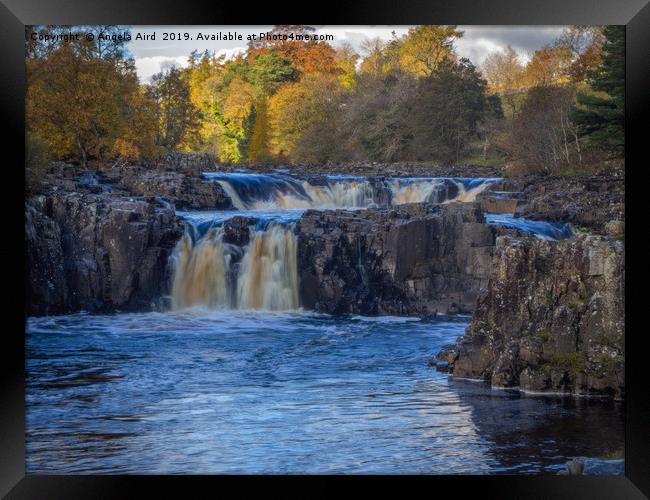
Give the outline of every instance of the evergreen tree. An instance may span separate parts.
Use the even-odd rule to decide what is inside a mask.
[[[623,26],[608,26],[604,31],[605,41],[603,47],[603,58],[601,64],[590,73],[590,85],[592,89],[607,95],[598,95],[579,93],[577,97],[578,106],[572,110],[572,119],[577,125],[581,136],[585,137],[589,146],[602,148],[615,154],[622,155],[624,150],[625,58],[625,32]]]

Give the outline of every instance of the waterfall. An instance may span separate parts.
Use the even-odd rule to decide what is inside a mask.
[[[224,242],[224,229],[220,227],[211,229],[195,243],[187,232],[179,242],[173,252],[172,308],[176,310],[192,306],[203,306],[220,309],[248,309],[291,310],[299,308],[297,262],[297,243],[293,228],[273,223],[264,230],[255,230],[252,226],[250,243],[243,248]]]
[[[474,201],[477,195],[499,179],[441,178],[376,178],[324,176],[302,181],[284,174],[205,173],[205,176],[218,182],[232,201],[235,208],[241,210],[314,209],[363,208],[420,202],[445,203],[456,201],[467,202]]]
[[[297,241],[292,231],[280,225],[274,224],[267,229],[255,232],[248,248],[245,253],[241,264],[237,292],[237,301],[239,308],[250,309],[288,310],[298,308]]]

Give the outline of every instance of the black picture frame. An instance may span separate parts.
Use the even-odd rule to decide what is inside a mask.
[[[599,24],[626,24],[626,159],[628,166],[626,189],[634,199],[636,178],[644,175],[643,150],[650,87],[650,6],[647,0],[478,0],[389,2],[384,0],[318,4],[268,3],[264,5],[242,4],[197,0],[178,2],[147,0],[134,4],[126,0],[3,0],[0,10],[2,137],[6,139],[4,172],[6,256],[4,330],[0,336],[0,350],[3,354],[0,408],[0,495],[10,498],[30,498],[125,497],[137,495],[136,489],[159,489],[166,496],[187,496],[187,486],[206,488],[216,494],[225,486],[211,483],[237,483],[240,494],[263,483],[287,483],[285,478],[272,477],[184,476],[49,476],[25,475],[25,393],[24,388],[25,292],[19,294],[17,283],[25,284],[23,203],[24,169],[24,26],[36,24],[219,25],[228,24],[274,24],[278,22],[354,25],[385,24],[516,24],[520,25]],[[645,367],[644,328],[633,328],[635,316],[640,317],[642,294],[626,294],[626,397],[625,477],[532,477],[512,476],[320,477],[297,478],[306,491],[325,493],[344,488],[352,481],[379,482],[384,491],[401,489],[407,479],[435,495],[446,487],[462,493],[470,492],[489,498],[643,498],[650,495],[650,389],[648,371]],[[640,253],[643,246],[633,229],[626,242],[626,261],[629,268],[633,247]],[[634,225],[635,213],[627,208],[627,225]],[[626,292],[635,288],[626,275]]]

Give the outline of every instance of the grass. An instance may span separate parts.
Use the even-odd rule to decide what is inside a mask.
[[[586,368],[586,364],[584,354],[579,352],[574,352],[563,355],[554,355],[549,362],[542,365],[542,369],[546,370],[553,369],[561,369],[573,375],[583,372]]]

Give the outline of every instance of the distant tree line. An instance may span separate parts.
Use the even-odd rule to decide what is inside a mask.
[[[207,52],[190,54],[187,67],[165,69],[144,85],[137,80],[134,63],[123,42],[109,43],[81,36],[77,41],[58,43],[27,40],[27,156],[30,163],[49,158],[75,160],[85,164],[94,159],[114,165],[155,157],[169,151],[208,151],[221,161],[239,164],[256,163],[351,161],[425,161],[449,164],[468,162],[509,162],[548,173],[571,166],[623,154],[624,33],[620,27],[570,27],[554,44],[537,50],[525,65],[512,48],[489,55],[479,71],[469,60],[457,57],[453,43],[464,35],[456,26],[419,26],[386,42],[376,39],[365,42],[360,56],[348,44],[337,49],[324,42],[275,39],[250,42],[247,51],[229,59]],[[275,27],[276,34],[310,34],[314,29],[300,24]],[[125,26],[76,27],[79,32],[124,33]],[[70,27],[40,27],[41,33],[54,34]]]

